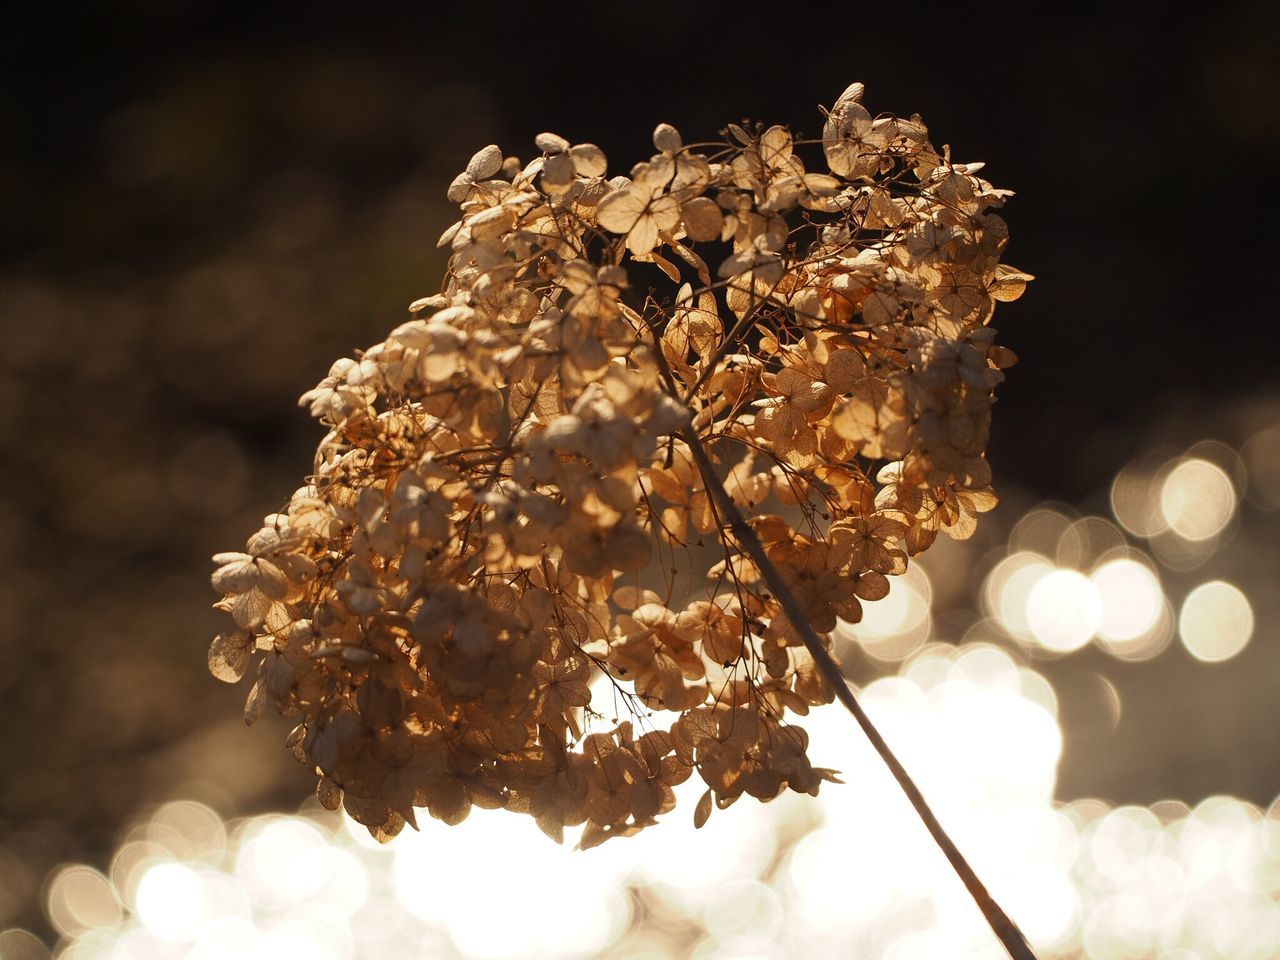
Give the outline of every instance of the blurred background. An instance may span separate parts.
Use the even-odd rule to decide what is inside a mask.
[[[283,750],[284,723],[246,732],[239,714],[245,692],[209,677],[204,652],[222,617],[211,610],[210,554],[238,547],[308,471],[319,428],[295,404],[338,357],[382,339],[416,297],[437,291],[444,263],[434,241],[455,216],[444,189],[477,148],[493,141],[526,159],[540,130],[601,145],[615,173],[648,156],[658,121],[699,140],[744,117],[820,133],[818,107],[861,79],[871,111],[920,112],[938,143],[1011,190],[1009,261],[1039,278],[994,324],[1022,360],[1000,389],[990,456],[1003,502],[967,544],[942,543],[843,641],[848,670],[974,860],[1047,957],[1280,957],[1280,645],[1280,380],[1272,280],[1278,249],[1269,180],[1280,147],[1280,15],[1274,5],[1206,7],[1193,18],[1071,11],[1035,23],[985,8],[779,8],[775,14],[659,2],[591,9],[552,4],[364,14],[182,0],[159,7],[122,1],[13,15],[0,38],[0,464],[0,700],[0,957],[365,956],[885,956],[999,956],[841,714],[813,716],[815,762],[843,768],[851,785],[762,808],[734,807],[693,839],[686,805],[663,828],[576,859],[492,816],[371,850],[341,823],[304,805],[313,781]],[[487,906],[530,933],[506,943],[474,903],[483,883]],[[536,872],[495,891],[490,851]],[[530,882],[563,900],[526,903]]]

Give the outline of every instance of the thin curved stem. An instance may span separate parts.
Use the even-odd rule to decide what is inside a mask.
[[[992,897],[941,825],[919,789],[865,712],[846,682],[839,667],[808,620],[807,616],[780,572],[767,555],[760,540],[724,487],[696,431],[690,423],[681,429],[680,436],[687,444],[703,478],[705,489],[710,493],[741,549],[753,561],[838,699],[853,716],[897,782],[915,811],[976,903],[993,932],[1014,960],[1037,960],[1034,953],[1019,929]]]

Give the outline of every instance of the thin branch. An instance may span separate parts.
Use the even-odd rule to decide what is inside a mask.
[[[854,717],[977,905],[994,933],[1013,960],[1037,960],[1034,953],[1019,929],[992,897],[937,819],[919,789],[864,711],[846,682],[839,667],[810,623],[807,616],[780,572],[767,555],[760,540],[724,487],[697,433],[689,424],[680,430],[702,475],[705,487],[726,519],[736,541],[758,569],[836,696]]]

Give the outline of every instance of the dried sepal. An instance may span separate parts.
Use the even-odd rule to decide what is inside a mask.
[[[249,665],[255,646],[252,634],[242,629],[217,635],[209,647],[208,662],[210,672],[218,679],[228,683],[236,683],[243,677]]]

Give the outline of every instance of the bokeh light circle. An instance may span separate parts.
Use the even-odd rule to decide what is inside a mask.
[[[1180,461],[1165,474],[1159,496],[1160,511],[1169,529],[1185,540],[1196,541],[1208,540],[1223,531],[1236,510],[1236,493],[1230,477],[1221,467],[1207,460],[1198,458],[1187,458]]]
[[[904,574],[889,578],[889,593],[881,599],[862,603],[862,619],[856,624],[839,623],[840,634],[856,642],[870,655],[882,660],[901,661],[927,642],[931,626],[932,589],[928,576],[920,565],[912,563]]]
[[[1160,470],[1145,462],[1135,462],[1127,465],[1116,475],[1111,486],[1110,497],[1112,512],[1119,524],[1132,535],[1145,538],[1156,536],[1166,530],[1168,525],[1160,509],[1158,494],[1162,477]]]
[[[1058,653],[1066,653],[1079,649],[1089,642],[1102,623],[1103,609],[1097,588],[1091,580],[1078,571],[1067,569],[1057,569],[1039,579],[1029,592],[1026,603],[1027,625],[1036,641],[1047,650]]]
[[[1122,558],[1104,562],[1092,571],[1090,578],[1101,604],[1101,615],[1097,631],[1100,638],[1123,644],[1134,641],[1151,631],[1158,623],[1164,603],[1164,596],[1158,579],[1150,567],[1133,559]]]
[[[109,880],[100,872],[84,865],[72,865],[57,871],[50,884],[46,900],[46,908],[52,924],[64,935],[73,935],[90,929],[115,926],[122,917],[122,906]]]
[[[1228,660],[1242,651],[1253,634],[1255,622],[1252,606],[1243,592],[1232,584],[1219,580],[1201,584],[1191,591],[1183,602],[1178,622],[1179,635],[1185,647],[1198,660],[1211,663]]]
[[[1017,551],[1002,559],[988,575],[984,584],[983,601],[987,611],[1010,636],[1032,643],[1034,639],[1027,618],[1028,598],[1038,582],[1054,570],[1053,565],[1042,555],[1029,551]]]
[[[134,909],[143,926],[158,940],[169,942],[185,942],[196,938],[209,918],[210,911],[204,883],[199,875],[188,865],[177,862],[165,862],[151,865],[139,880]]]

